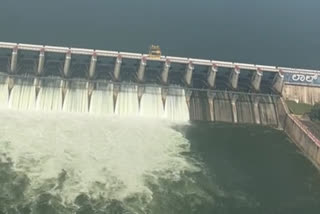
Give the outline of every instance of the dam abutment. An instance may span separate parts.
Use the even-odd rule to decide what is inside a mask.
[[[283,99],[284,98],[279,98],[277,102],[279,119],[283,130],[287,135],[300,149],[308,159],[310,159],[313,164],[320,170],[320,140],[315,137],[295,116],[291,115]]]

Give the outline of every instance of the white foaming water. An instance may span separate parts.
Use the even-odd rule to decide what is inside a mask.
[[[152,193],[145,182],[146,177],[155,179],[163,178],[176,180],[180,178],[181,173],[197,171],[199,169],[184,157],[190,150],[188,141],[178,132],[162,121],[142,120],[127,120],[119,118],[104,118],[86,115],[60,113],[18,112],[11,110],[0,110],[1,121],[6,121],[0,128],[0,150],[8,155],[13,161],[15,170],[25,173],[29,178],[31,184],[26,194],[27,199],[34,200],[37,196],[37,192],[54,180],[57,184],[46,190],[62,197],[66,203],[73,203],[75,197],[81,193],[86,193],[93,197],[101,197],[120,200],[138,194],[142,194],[151,201]],[[66,173],[65,182],[58,188],[58,178],[62,171]]]
[[[186,101],[185,93],[184,89],[174,88],[169,88],[169,92],[166,98],[165,109],[165,117],[170,120],[175,121],[189,121],[189,112],[188,107]]]
[[[0,108],[3,108],[8,106],[8,95],[9,97],[8,90],[8,85],[6,84],[0,84]]]
[[[72,89],[68,89],[66,94],[63,106],[63,111],[68,112],[88,112],[88,91],[87,89],[71,88]]]
[[[35,109],[36,101],[36,91],[34,86],[32,85],[16,84],[11,91],[11,94],[9,100],[9,107],[13,109],[26,110],[33,110]]]
[[[146,87],[143,95],[140,102],[140,115],[144,117],[163,118],[164,116],[164,110],[163,105],[161,92],[161,88],[157,87]]]
[[[106,90],[95,90],[92,92],[90,104],[90,113],[101,114],[106,115],[110,115],[114,113],[113,111],[114,106],[113,99],[113,85],[109,83]]]
[[[37,99],[36,106],[37,110],[46,111],[61,111],[62,107],[62,89],[58,87],[41,87]]]
[[[117,98],[115,109],[115,114],[116,114],[120,116],[138,116],[139,114],[139,106],[137,90],[137,86],[133,85],[121,85],[121,88]]]
[[[123,117],[134,117],[139,116],[151,118],[166,119],[177,122],[185,122],[189,120],[189,113],[184,89],[178,88],[170,88],[166,100],[165,108],[163,106],[162,96],[160,87],[145,87],[145,91],[138,92],[138,87],[135,85],[122,85],[117,95],[116,103],[114,103],[113,96],[113,84],[102,85],[93,90],[89,101],[89,92],[86,85],[82,82],[74,82],[67,89],[62,89],[60,85],[60,81],[55,80],[47,81],[40,88],[36,96],[36,87],[29,83],[31,81],[20,80],[14,85],[9,98],[8,95],[7,85],[2,85],[1,88],[0,100],[3,107],[7,107],[18,110],[29,110],[50,112],[61,111],[74,113],[89,112],[93,114],[108,115],[117,115]],[[142,96],[139,104],[138,93]],[[9,99],[9,103],[5,101]]]

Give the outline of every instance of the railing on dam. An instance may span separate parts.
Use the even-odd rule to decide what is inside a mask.
[[[0,48],[13,49],[23,50],[52,52],[59,53],[68,53],[82,55],[93,55],[94,53],[98,56],[113,57],[118,57],[119,55],[123,58],[138,59],[142,59],[140,58],[149,56],[146,54],[134,53],[113,51],[99,50],[79,48],[71,48],[55,46],[37,45],[16,43],[0,42]],[[254,70],[261,69],[262,71],[277,72],[281,70],[292,73],[316,73],[320,72],[319,70],[303,69],[283,67],[272,66],[262,65],[231,62],[212,60],[199,59],[179,57],[167,56],[161,56],[159,59],[155,58],[148,58],[148,60],[159,61],[164,62],[167,60],[178,63],[187,64],[191,61],[193,64],[210,66],[214,65],[220,67],[233,68],[237,66],[241,69]]]
[[[202,88],[204,84],[206,89],[229,89],[234,91],[239,90],[254,92],[266,92],[269,88],[274,92],[281,94],[284,84],[316,86],[320,86],[320,71],[316,70],[290,68],[252,64],[200,59],[168,56],[162,56],[158,58],[150,57],[146,54],[123,52],[100,50],[77,48],[25,44],[0,42],[0,49],[4,50],[8,50],[12,52],[8,59],[8,64],[7,68],[0,68],[0,72],[15,74],[20,73],[21,67],[25,66],[19,63],[19,57],[23,58],[25,56],[18,55],[20,51],[27,51],[39,54],[38,58],[34,59],[34,68],[31,69],[36,76],[41,76],[46,75],[49,60],[47,60],[49,54],[60,54],[64,59],[60,62],[58,73],[64,78],[69,78],[80,70],[74,64],[74,59],[78,56],[84,56],[86,62],[80,66],[82,70],[86,70],[86,78],[90,80],[96,79],[99,74],[103,73],[103,69],[112,69],[111,79],[114,81],[124,81],[123,75],[124,68],[130,60],[134,61],[131,65],[130,75],[134,74],[135,82],[140,83],[146,83],[148,76],[155,75],[151,78],[158,79],[160,84],[167,85],[172,84],[174,79],[178,79],[185,86],[191,88]],[[106,59],[111,59],[112,66],[108,68],[107,62],[101,63]],[[148,71],[151,65],[156,63],[152,72]],[[173,74],[176,68],[178,74]]]

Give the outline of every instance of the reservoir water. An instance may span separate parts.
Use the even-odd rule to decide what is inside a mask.
[[[148,213],[153,214],[224,213],[228,214],[251,213],[298,213],[318,213],[320,208],[320,173],[299,151],[282,132],[271,128],[246,125],[235,125],[220,123],[189,123],[186,106],[180,97],[169,96],[165,109],[161,108],[160,90],[152,89],[152,94],[142,98],[143,103],[138,111],[137,101],[132,95],[137,91],[134,86],[121,91],[119,101],[115,106],[115,114],[112,115],[113,97],[98,90],[92,95],[90,110],[84,114],[88,103],[82,90],[76,89],[67,92],[65,103],[62,107],[59,88],[43,87],[36,101],[29,87],[15,87],[9,100],[3,85],[0,85],[0,213],[39,214]],[[297,67],[319,68],[320,28],[318,27],[320,2],[315,0],[300,1],[296,0],[274,0],[259,2],[248,0],[202,0],[198,1],[184,0],[130,0],[108,1],[104,0],[34,1],[2,0],[0,7],[0,40],[5,41],[82,47],[139,52],[146,52],[149,45],[155,43],[160,45],[165,55],[173,55]]]

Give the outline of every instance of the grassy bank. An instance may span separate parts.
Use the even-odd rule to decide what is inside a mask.
[[[301,103],[296,103],[295,101],[287,100],[286,99],[286,103],[291,113],[295,114],[296,115],[302,115],[306,113],[309,113],[311,110],[313,106],[309,104]]]

